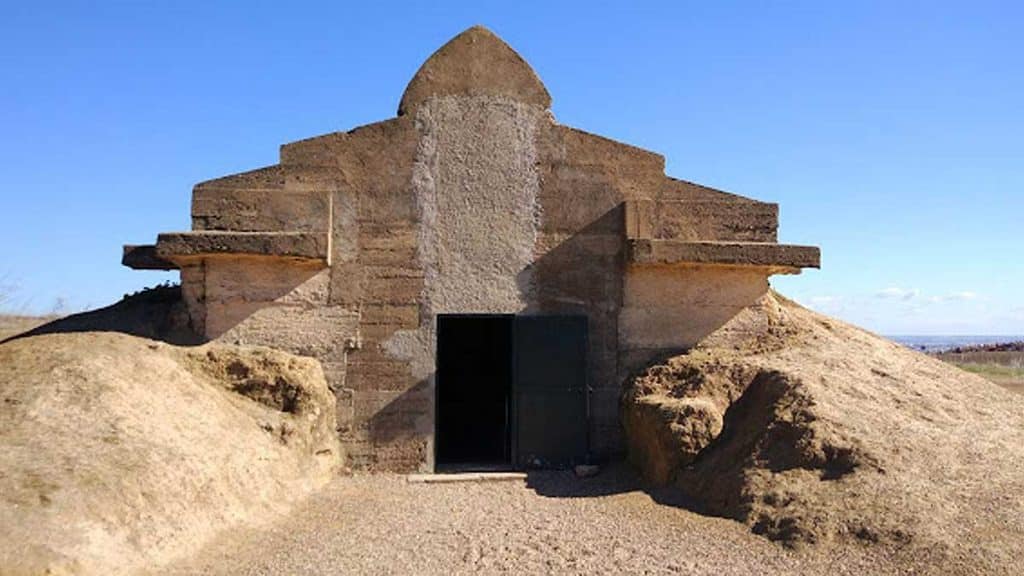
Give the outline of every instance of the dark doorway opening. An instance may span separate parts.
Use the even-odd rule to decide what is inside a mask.
[[[436,458],[438,465],[473,465],[490,466],[511,464],[511,397],[513,361],[513,315],[439,315],[437,330],[436,412]]]

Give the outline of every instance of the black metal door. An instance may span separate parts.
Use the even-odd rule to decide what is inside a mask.
[[[514,319],[514,367],[513,390],[515,424],[513,438],[513,449],[516,464],[521,467],[561,467],[583,462],[587,455],[587,388],[586,375],[587,319],[582,316],[521,316]]]

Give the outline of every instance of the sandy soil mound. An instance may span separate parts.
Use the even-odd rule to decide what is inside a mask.
[[[0,574],[77,573],[118,574],[143,566],[152,567],[193,551],[221,529],[241,522],[258,523],[288,509],[291,503],[327,481],[340,464],[340,452],[335,433],[334,401],[316,361],[268,349],[209,345],[187,349],[116,333],[81,333],[26,337],[0,345]]]
[[[1002,572],[1018,561],[1024,530],[1024,400],[983,379],[849,325],[806,310],[772,292],[688,352],[650,369],[626,384],[622,408],[631,460],[655,483],[676,483],[704,511],[745,521],[757,532],[793,545],[851,540],[922,546]]]

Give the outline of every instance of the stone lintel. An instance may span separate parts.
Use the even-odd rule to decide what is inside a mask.
[[[156,253],[156,245],[124,245],[123,249],[122,264],[127,267],[138,270],[171,270],[178,269],[178,265],[170,261],[159,257]]]
[[[248,232],[198,231],[197,232],[160,233],[155,249],[156,256],[173,261],[197,257],[220,255],[255,256],[264,256],[303,260],[316,260],[328,264],[328,238],[326,232]]]
[[[668,265],[679,264],[702,265],[748,266],[769,268],[774,273],[791,273],[803,268],[820,268],[820,251],[818,247],[755,242],[694,242],[670,240],[632,239],[628,241],[628,262],[633,265]]]

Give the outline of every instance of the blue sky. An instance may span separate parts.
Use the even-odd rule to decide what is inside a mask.
[[[478,22],[497,32],[533,65],[553,96],[558,121],[666,154],[669,174],[782,205],[780,241],[821,245],[823,269],[772,280],[780,291],[814,308],[888,334],[1024,334],[1024,267],[1021,256],[1024,194],[1024,4],[1017,2],[673,2],[660,4],[582,2],[266,3],[251,2],[149,2],[17,3],[6,7],[0,23],[0,284],[17,287],[7,310],[34,312],[101,306],[174,275],[120,268],[121,244],[151,242],[156,232],[187,229],[191,186],[198,181],[274,163],[281,143],[392,117],[407,80],[430,53],[459,31]]]

